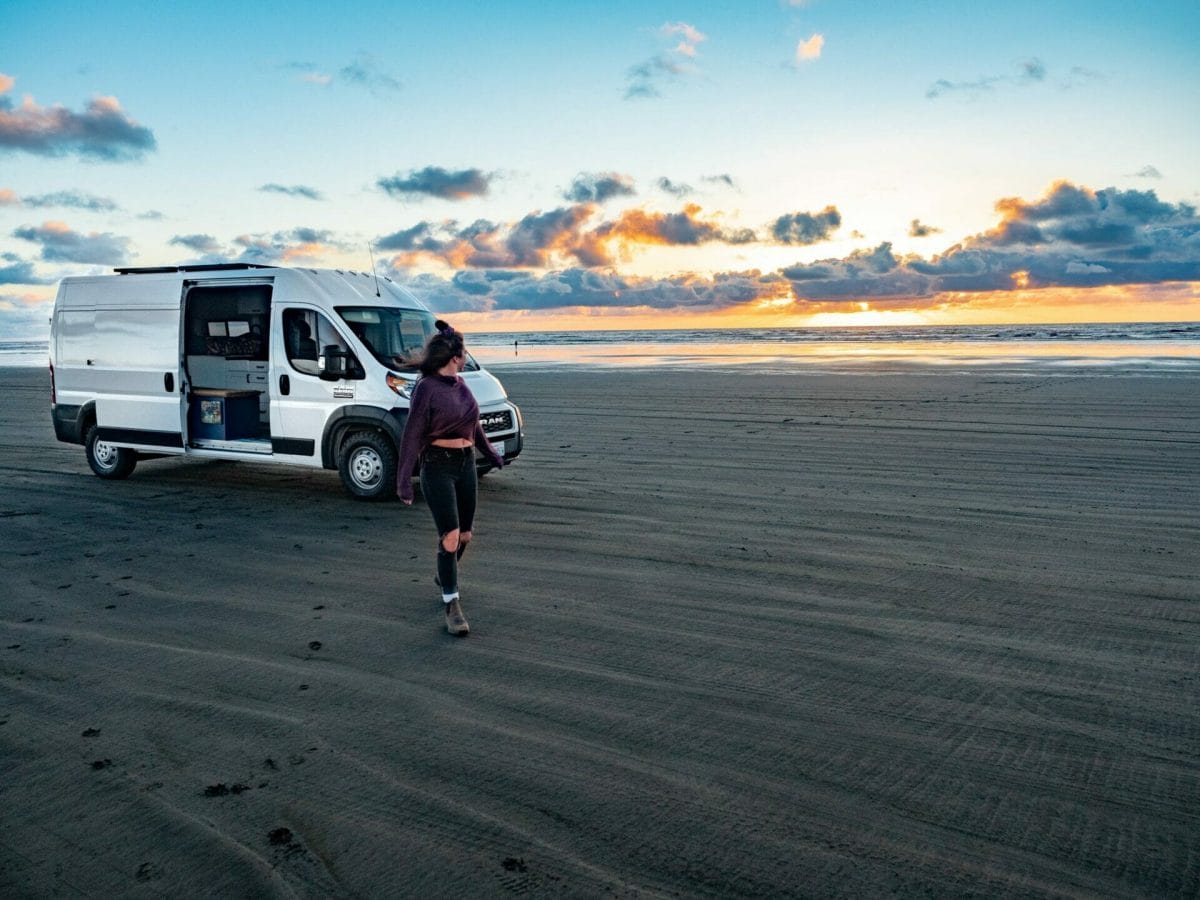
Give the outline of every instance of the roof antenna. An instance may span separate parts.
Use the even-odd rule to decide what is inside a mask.
[[[368,249],[370,261],[371,263],[372,273],[374,277],[377,297],[381,297],[378,280],[378,276],[373,261],[373,254],[370,242],[368,240]]]

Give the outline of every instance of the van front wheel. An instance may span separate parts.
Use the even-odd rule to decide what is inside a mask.
[[[395,492],[397,453],[390,440],[379,432],[355,432],[344,441],[339,459],[339,473],[345,487],[355,498],[365,500],[380,500],[392,497]]]
[[[88,430],[85,441],[86,456],[90,467],[97,476],[107,479],[123,479],[128,477],[136,467],[137,456],[135,451],[125,448],[117,448],[98,438],[98,426],[93,424]]]

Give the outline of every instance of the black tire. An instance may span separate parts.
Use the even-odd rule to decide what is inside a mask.
[[[85,450],[88,463],[93,472],[100,478],[117,480],[127,478],[135,468],[138,456],[134,450],[114,447],[100,440],[98,436],[98,426],[94,424],[88,428],[85,440]]]
[[[371,501],[389,499],[395,495],[396,479],[397,451],[388,437],[376,431],[357,431],[348,436],[343,443],[338,463],[338,469],[343,484],[349,493],[357,499]]]

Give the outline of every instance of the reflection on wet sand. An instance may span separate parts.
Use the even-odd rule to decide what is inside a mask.
[[[472,347],[474,355],[487,367],[515,364],[522,366],[674,367],[758,366],[773,371],[807,370],[881,372],[918,367],[947,368],[994,366],[1009,369],[1043,371],[1073,367],[1136,369],[1163,371],[1200,369],[1200,344],[1192,342],[1040,341],[1005,341],[992,344],[975,341],[932,341],[791,343],[763,341],[744,341],[720,343],[661,342],[651,340],[634,342],[522,343],[519,354],[493,346]]]

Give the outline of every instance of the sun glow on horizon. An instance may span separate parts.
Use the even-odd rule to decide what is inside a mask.
[[[968,294],[950,294],[910,301],[888,301],[892,306],[883,309],[868,300],[823,304],[806,311],[802,302],[789,298],[770,298],[720,310],[696,311],[666,311],[643,307],[606,308],[566,307],[553,310],[513,310],[494,312],[446,312],[463,330],[481,332],[707,329],[791,327],[882,327],[988,325],[1200,321],[1200,281],[1151,285],[1131,285],[1076,289],[1048,288]]]

